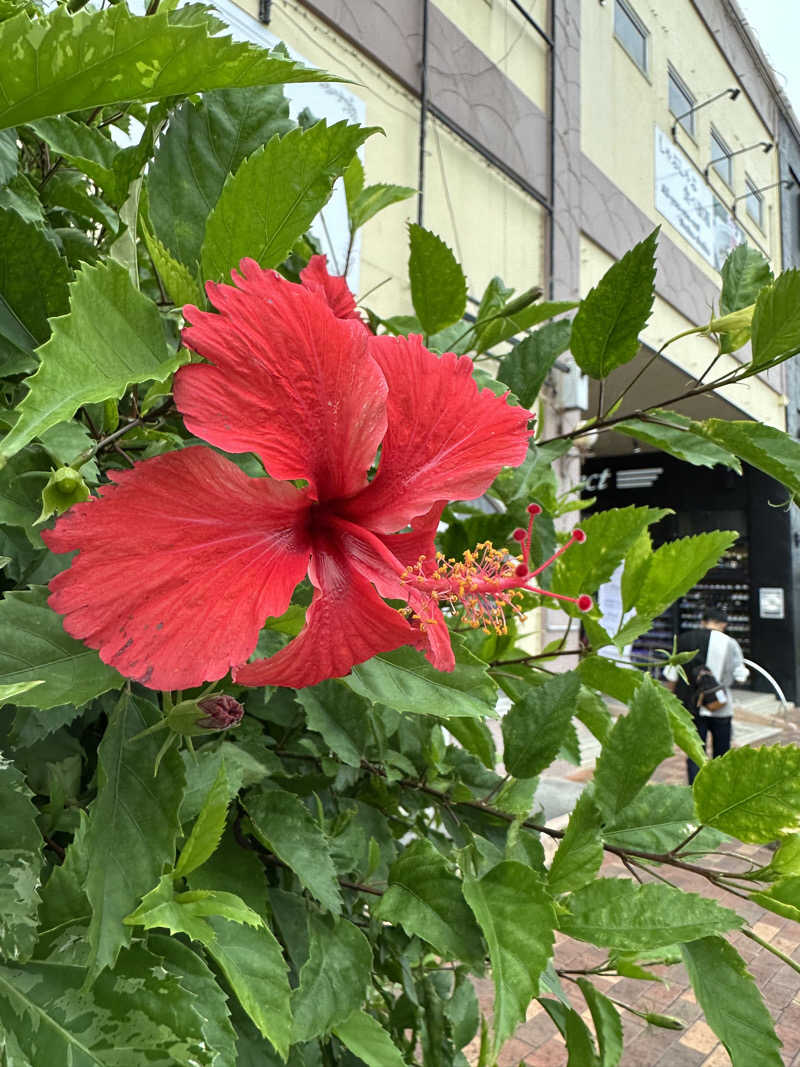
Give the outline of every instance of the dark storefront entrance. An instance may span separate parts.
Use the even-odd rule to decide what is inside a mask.
[[[638,640],[632,652],[645,658],[650,649],[668,647],[674,634],[697,625],[703,607],[709,603],[725,607],[730,617],[729,632],[741,643],[745,656],[759,664],[775,677],[790,701],[798,698],[793,609],[790,515],[783,505],[788,492],[776,482],[745,464],[742,477],[724,467],[709,468],[688,466],[659,451],[593,458],[583,464],[587,495],[598,498],[594,510],[636,505],[669,507],[675,512],[651,528],[655,548],[669,540],[715,529],[737,530],[740,538],[708,575],[656,621],[650,633]],[[771,691],[770,685],[755,672],[751,674],[752,689]]]

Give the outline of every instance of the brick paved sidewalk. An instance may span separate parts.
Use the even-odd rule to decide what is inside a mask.
[[[730,1067],[729,1057],[711,1029],[703,1022],[683,965],[649,967],[665,978],[665,984],[612,977],[593,977],[598,990],[639,1010],[671,1015],[685,1020],[683,1031],[659,1029],[623,1010],[624,1050],[620,1067]],[[784,1046],[782,1052],[784,1067],[800,1067],[800,975],[771,953],[737,932],[728,938],[747,963],[748,969],[758,984]],[[564,1043],[544,1009],[535,1000],[514,1038],[508,1041],[498,1060],[498,1067],[565,1067],[568,1058]],[[673,869],[669,880],[683,889],[699,892],[734,907],[763,939],[800,963],[800,923],[784,919],[749,902],[734,898],[694,875]],[[605,951],[560,937],[556,945],[555,966],[567,969],[595,966],[607,957]],[[673,784],[685,784],[685,757],[676,755],[662,764],[652,781]],[[770,851],[760,846],[737,844],[730,847],[739,856],[765,866],[771,858]],[[784,730],[767,743],[800,743],[799,716],[795,712]],[[579,991],[571,982],[565,982],[566,993],[591,1030],[591,1016]],[[494,990],[490,979],[475,982],[482,1011],[491,1012]],[[613,856],[602,867],[603,876],[631,876]],[[477,1060],[477,1041],[463,1050],[472,1064]],[[725,857],[716,858],[722,870],[730,861]]]

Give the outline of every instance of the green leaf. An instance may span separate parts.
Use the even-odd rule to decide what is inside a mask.
[[[680,947],[697,1000],[703,1011],[708,1024],[721,1040],[730,1057],[732,1067],[779,1067],[784,1062],[779,1050],[782,1044],[775,1033],[772,1021],[758,989],[742,959],[733,947],[720,937],[706,937]]]
[[[331,80],[330,76],[290,60],[284,51],[270,52],[249,43],[234,43],[230,37],[211,36],[216,31],[205,12],[195,8],[188,19],[183,12],[159,11],[146,17],[131,15],[124,3],[102,11],[80,11],[74,16],[63,6],[37,18],[33,28],[27,15],[21,14],[0,24],[0,55],[14,55],[14,63],[5,65],[0,74],[0,127],[5,128],[48,116],[137,99],[146,102],[220,88],[293,82]]]
[[[305,1041],[329,1032],[336,1024],[344,1022],[362,1006],[366,997],[372,970],[372,949],[369,941],[353,923],[343,919],[333,922],[312,912],[309,916],[310,947],[308,957],[300,973],[299,985],[292,995],[292,1009],[293,1019],[292,1042]]]
[[[709,761],[699,770],[693,789],[698,818],[701,822],[747,842],[764,843],[800,829],[800,747],[789,745],[735,749],[718,759]]]
[[[114,170],[114,161],[121,151],[111,138],[96,128],[74,120],[65,114],[31,123],[31,127],[38,137],[45,141],[55,155],[64,157],[65,161],[80,170],[115,198],[118,193],[117,182]],[[127,187],[122,192],[124,198]]]
[[[596,803],[608,821],[629,804],[649,779],[656,767],[673,753],[673,743],[667,714],[660,696],[661,687],[646,674],[637,689],[628,712],[618,718],[597,761],[594,778]]]
[[[186,101],[170,115],[168,130],[160,140],[155,158],[148,172],[147,183],[150,220],[158,240],[180,262],[194,269],[199,262],[208,215],[216,204],[228,176],[236,172],[241,163],[275,135],[287,133],[294,125],[289,118],[289,106],[280,84],[224,90],[205,94],[198,102]]]
[[[528,867],[514,861],[503,861],[478,879],[464,878],[463,892],[483,931],[488,945],[495,991],[494,1016],[494,1054],[524,1018],[531,999],[538,994],[539,979],[552,953],[555,915],[552,902],[537,875]]]
[[[615,1067],[620,1061],[623,1049],[623,1030],[619,1012],[611,1000],[603,994],[586,978],[578,978],[577,982],[590,1010],[599,1045],[599,1067]]]
[[[207,222],[202,250],[203,277],[215,280],[226,277],[244,256],[252,257],[263,267],[274,267],[284,259],[330,197],[334,181],[346,169],[356,150],[376,129],[339,122],[331,126],[321,121],[307,130],[297,129],[271,140],[242,163],[234,175],[228,177]]]
[[[521,341],[500,362],[497,377],[509,387],[526,409],[531,407],[557,358],[569,347],[571,324],[568,320],[561,320],[542,327]]]
[[[592,881],[600,868],[603,858],[603,849],[601,839],[601,817],[590,790],[585,788],[571,814],[563,837],[552,860],[548,878],[549,891],[555,896],[568,891],[574,891]]]
[[[18,157],[19,153],[16,130],[10,129],[0,132],[0,186],[6,184],[16,175],[18,167]]]
[[[735,455],[693,431],[698,425],[695,421],[681,414],[663,409],[654,409],[646,420],[628,419],[614,426],[614,430],[697,466],[713,467],[718,464],[726,466],[741,474],[741,463]]]
[[[487,769],[493,771],[497,763],[497,754],[493,734],[485,722],[474,719],[464,718],[452,718],[442,721],[442,725],[452,734],[463,748],[477,757]]]
[[[360,191],[349,209],[352,229],[358,229],[379,212],[392,205],[417,195],[417,189],[391,184],[379,183],[364,188]]]
[[[204,864],[211,856],[218,846],[225,827],[228,807],[231,797],[231,784],[228,779],[223,758],[220,763],[216,778],[207,796],[203,806],[192,828],[191,833],[182,850],[174,871],[174,876],[185,876]]]
[[[660,853],[670,852],[695,831],[698,826],[691,789],[686,786],[677,786],[661,784],[649,784],[603,828],[603,839],[614,846]],[[693,839],[692,848],[715,848],[722,836],[705,827],[700,836]]]
[[[437,235],[412,222],[409,226],[410,254],[409,259],[409,275],[413,307],[426,334],[432,334],[460,320],[466,307],[467,293],[467,284],[462,270],[449,247]]]
[[[259,792],[247,796],[245,804],[257,838],[283,862],[293,870],[303,884],[324,907],[336,914],[341,912],[341,897],[327,837],[298,796],[274,787],[262,786]]]
[[[161,762],[157,777],[153,775],[154,763],[163,739],[157,733],[131,739],[160,719],[160,714],[152,704],[124,693],[119,700],[98,750],[98,794],[90,810],[90,822],[87,836],[88,872],[85,889],[93,910],[87,938],[91,947],[89,974],[95,979],[105,967],[113,967],[120,949],[130,941],[130,932],[121,921],[135,906],[140,896],[157,881],[165,863],[173,864],[176,839],[181,827],[178,817],[184,783],[181,759],[174,750],[168,751]]]
[[[559,929],[569,936],[603,947],[640,951],[690,941],[743,926],[744,919],[713,901],[692,893],[686,893],[670,885],[653,882],[640,885],[624,878],[600,878],[580,889],[564,901],[571,911],[560,920]]]
[[[48,590],[34,586],[31,590],[8,592],[0,603],[0,684],[15,685],[36,681],[43,683],[31,688],[23,701],[26,705],[42,709],[50,708],[69,703],[81,704],[111,689],[122,685],[123,679],[114,669],[102,663],[97,653],[64,632],[60,618],[47,605]]]
[[[529,688],[522,700],[515,704],[502,720],[504,751],[503,761],[507,772],[519,778],[532,778],[548,767],[556,757],[564,741],[575,709],[580,680],[575,671],[554,676],[540,686]]]
[[[378,655],[354,668],[344,681],[354,691],[374,703],[385,705],[399,712],[437,716],[447,719],[465,716],[480,718],[493,716],[497,693],[487,673],[486,664],[470,653],[462,641],[455,636],[452,642],[457,664],[453,672],[441,672],[432,667],[420,652],[410,648],[402,648],[397,651]]]
[[[763,289],[758,298],[753,316],[751,330],[752,368],[761,368],[774,365],[800,352],[800,270],[787,270],[778,277],[772,285]]]
[[[721,270],[722,280],[722,291],[720,297],[720,316],[725,316],[754,304],[761,290],[772,283],[773,277],[769,263],[761,252],[745,244],[736,247],[728,256]],[[751,326],[731,333],[723,333],[720,338],[720,352],[732,352],[742,347],[751,337]]]
[[[363,1011],[356,1011],[348,1019],[334,1027],[334,1033],[349,1050],[369,1067],[405,1067],[405,1062],[400,1052],[393,1043],[390,1037],[377,1020]]]
[[[20,404],[18,420],[0,445],[0,455],[8,458],[45,430],[73,416],[80,406],[122,396],[130,384],[153,380],[162,381],[178,367],[182,359],[167,348],[157,307],[132,286],[127,270],[110,260],[96,266],[84,265],[71,286],[70,312],[53,323],[53,335],[40,351],[41,366],[35,375],[26,381],[29,391]]]
[[[36,930],[39,901],[38,889],[40,882],[42,836],[37,826],[38,810],[32,802],[33,795],[27,786],[23,775],[13,764],[0,756],[0,877],[0,957],[9,961],[25,960],[32,954],[37,938]]]
[[[613,369],[632,360],[639,350],[639,335],[646,325],[651,312],[654,294],[656,244],[659,228],[628,252],[608,270],[596,287],[583,299],[573,322],[570,350],[581,370],[598,380],[606,378]]]
[[[587,727],[597,740],[604,744],[613,726],[613,719],[605,702],[599,694],[583,684],[579,691],[576,707],[575,717]]]
[[[594,655],[581,660],[577,668],[579,674],[584,683],[612,697],[623,704],[629,704],[641,682],[642,674],[638,669],[620,666],[605,657]]]
[[[646,528],[671,512],[667,509],[630,506],[623,508],[615,508],[597,512],[582,521],[581,528],[586,534],[586,542],[572,545],[558,560],[553,572],[553,591],[573,596],[595,592],[599,586],[610,579],[617,566],[622,562],[628,551]]]
[[[304,708],[309,729],[319,732],[330,749],[346,764],[353,767],[359,767],[368,743],[371,739],[369,713],[369,707],[362,698],[337,681],[329,680],[310,688],[299,690],[295,699]]]
[[[662,687],[659,691],[659,697],[667,712],[674,742],[698,767],[703,765],[707,760],[704,744],[700,739],[692,715],[685,706],[674,694]]]
[[[352,213],[357,199],[364,188],[365,177],[363,165],[359,157],[355,155],[343,174],[343,182],[348,212],[352,224]]]
[[[154,266],[166,293],[176,306],[181,307],[186,304],[203,305],[203,292],[192,272],[182,263],[174,259],[158,238],[151,234],[144,224],[140,223],[146,245]]]
[[[418,839],[407,846],[389,870],[389,887],[372,913],[377,919],[401,925],[409,935],[421,937],[446,959],[477,961],[483,958],[483,947],[479,931],[462,894],[461,883],[444,858],[429,841]]]
[[[698,582],[717,562],[725,550],[735,543],[739,536],[736,531],[714,531],[668,542],[654,552],[641,585],[636,604],[636,615],[624,624],[613,640],[621,648],[649,629],[651,622]]]
[[[514,309],[518,298],[514,298],[501,308],[492,313],[498,317],[492,318],[484,324],[474,327],[458,347],[460,352],[472,349],[479,354],[489,351],[493,347],[546,321],[573,309],[579,305],[575,302],[564,301],[532,303],[520,310]],[[483,313],[479,309],[478,322]]]
[[[5,377],[16,374],[28,373],[35,369],[37,363],[34,351],[38,342],[20,320],[1,293],[0,296],[0,375]],[[26,298],[23,291],[22,299],[23,303]],[[26,278],[22,285],[28,284]]]
[[[9,329],[2,330],[19,349],[24,350],[26,334],[32,336],[38,344],[45,341],[50,333],[48,318],[65,313],[68,305],[68,284],[72,273],[53,240],[41,226],[26,220],[14,210],[0,207],[0,293],[8,313],[13,319]]]
[[[155,1064],[179,1067],[212,1067],[219,1063],[216,1051],[206,1043],[205,1006],[190,989],[196,979],[190,978],[185,986],[173,968],[161,967],[161,958],[139,945],[121,953],[115,971],[103,974],[89,991],[84,987],[85,971],[82,967],[49,961],[34,961],[21,968],[0,968],[0,1030],[12,1034],[28,1057],[19,1061],[22,1067],[47,1067],[64,1064],[73,1067],[107,1067],[111,1064]],[[135,1011],[131,1001],[131,991],[135,989]]]
[[[761,906],[781,916],[796,921],[800,921],[800,877],[796,876],[782,879],[776,882],[765,891],[757,891],[750,894],[750,898]]]
[[[743,460],[779,481],[788,488],[793,498],[800,498],[800,444],[782,431],[765,424],[742,420],[738,421],[707,419],[700,424],[707,437],[722,447],[727,448]]]

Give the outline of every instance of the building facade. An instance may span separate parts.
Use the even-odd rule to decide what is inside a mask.
[[[391,207],[366,226],[350,281],[380,315],[409,312],[405,221],[421,221],[451,245],[468,278],[474,304],[494,274],[519,291],[540,283],[552,299],[570,299],[586,293],[611,264],[660,225],[655,305],[636,360],[615,372],[610,388],[622,391],[669,337],[708,321],[719,301],[721,263],[742,240],[762,250],[776,271],[800,262],[800,137],[796,120],[735,0],[240,0],[217,0],[242,36],[282,39],[299,57],[352,80],[329,90],[329,116],[353,117],[386,130],[365,145],[364,162],[368,182],[388,181],[418,188],[418,198]],[[678,492],[681,473],[668,458],[617,434],[605,433],[567,458],[566,481],[609,472],[597,506],[646,502],[662,488],[678,511],[669,536],[736,521],[738,572],[727,604],[746,620],[747,645],[793,697],[797,691],[794,620],[800,617],[794,578],[800,527],[796,516],[769,505],[786,496],[754,472],[733,481],[717,469]],[[751,418],[797,434],[800,430],[800,377],[789,362],[737,387],[688,400],[678,409],[694,417]],[[625,396],[629,411],[677,395],[716,355],[712,341],[696,336],[660,355]],[[595,387],[561,359],[545,389],[539,420],[548,436],[571,428],[597,401]],[[762,590],[783,590],[783,618],[764,614]],[[641,477],[617,472],[661,468],[662,485],[645,486]],[[545,612],[546,639],[555,635],[564,617]],[[723,357],[719,371],[747,357],[741,353]],[[750,564],[769,545],[770,566]],[[692,613],[676,606],[675,626]],[[328,231],[336,230],[334,201]],[[719,597],[728,589],[700,590]]]

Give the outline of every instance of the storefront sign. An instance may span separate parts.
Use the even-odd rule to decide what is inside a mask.
[[[784,588],[775,587],[759,587],[759,614],[761,618],[778,619],[785,619],[785,607]]]
[[[684,152],[656,125],[655,130],[655,207],[689,242],[718,271],[732,249],[746,241],[745,233],[708,185]]]

